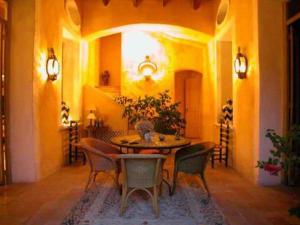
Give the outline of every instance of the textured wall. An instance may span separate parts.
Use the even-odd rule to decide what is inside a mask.
[[[135,97],[147,95],[155,95],[160,92],[168,89],[174,99],[175,83],[175,75],[176,71],[187,70],[192,70],[202,74],[202,80],[199,84],[199,89],[201,89],[202,98],[198,100],[202,107],[201,116],[201,121],[202,125],[201,129],[202,137],[206,140],[214,140],[214,135],[213,128],[215,120],[214,101],[215,103],[215,89],[212,88],[214,80],[212,76],[210,65],[208,48],[206,44],[200,42],[195,42],[173,37],[162,32],[148,32],[131,30],[133,31],[122,32],[122,49],[118,50],[122,52],[121,85],[121,94],[128,96]],[[111,108],[110,104],[115,104],[112,100],[103,102],[99,97],[99,91],[93,91],[86,88],[85,95],[85,107],[88,107],[87,103],[93,98],[98,96],[97,104],[94,103],[105,118],[110,126],[116,127],[116,120],[106,119],[109,118],[120,117],[120,110],[107,110],[106,107]],[[157,64],[158,69],[152,80],[146,80],[138,71],[138,64],[144,60],[146,55],[150,56],[152,61]],[[97,80],[97,73],[92,77],[92,73],[97,70],[99,61],[101,65],[101,58],[97,59],[94,58],[95,46],[95,41],[91,41],[88,50],[89,59],[87,72],[90,80]],[[91,86],[95,86],[97,84],[88,80],[85,82]],[[123,127],[123,122],[120,122],[120,127]]]
[[[10,40],[9,93],[9,124],[8,128],[9,144],[9,149],[11,158],[12,182],[31,182],[36,180],[38,176],[37,151],[35,132],[35,121],[33,111],[33,77],[34,51],[35,13],[35,0],[15,0],[10,2],[9,10],[14,13],[9,13]]]

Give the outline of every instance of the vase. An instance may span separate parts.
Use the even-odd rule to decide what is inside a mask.
[[[145,138],[145,134],[150,132],[153,131],[154,126],[153,125],[149,120],[143,119],[139,121],[138,121],[135,126],[135,129],[141,138],[142,139],[144,140]]]

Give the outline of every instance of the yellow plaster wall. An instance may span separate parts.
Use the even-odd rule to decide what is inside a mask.
[[[89,112],[88,109],[92,107],[96,109],[96,113],[95,114],[97,118],[102,119],[105,125],[109,125],[109,126],[112,130],[116,130],[127,131],[127,120],[122,118],[122,107],[118,105],[113,102],[114,96],[110,95],[106,93],[102,90],[98,88],[94,88],[88,85],[85,85],[83,90],[84,102],[84,107],[83,109],[84,117],[83,119],[85,126],[88,126],[89,122],[86,118]]]
[[[9,23],[10,45],[9,84],[9,104],[8,108],[9,112],[8,123],[8,139],[10,158],[10,162],[13,182],[32,182],[36,180],[38,176],[37,149],[35,136],[36,132],[35,127],[35,121],[33,113],[33,89],[32,76],[34,68],[33,66],[34,62],[34,43],[35,21],[35,2],[32,0],[16,0],[10,1],[9,8]]]
[[[283,1],[275,1],[261,0],[257,2],[258,16],[258,35],[259,51],[258,55],[259,59],[260,87],[260,93],[259,132],[260,136],[259,145],[259,151],[255,156],[255,160],[267,160],[269,156],[269,151],[272,147],[271,142],[265,138],[266,130],[271,128],[276,130],[280,134],[285,133],[285,129],[287,124],[287,81],[286,58],[285,51],[286,53],[285,43],[286,39],[283,6]],[[256,171],[256,182],[260,184],[276,184],[280,182],[280,177],[272,176],[263,171]]]
[[[193,42],[173,37],[162,32],[133,31],[122,32],[122,53],[121,86],[121,94],[128,96],[135,97],[147,95],[155,95],[160,92],[168,89],[174,100],[175,82],[175,72],[182,70],[193,70],[202,74],[202,80],[199,84],[202,94],[202,98],[198,100],[202,107],[201,118],[203,134],[202,138],[206,140],[214,140],[215,104],[215,89],[211,88],[214,84],[214,80],[213,73],[210,67],[209,54],[209,47],[205,44],[200,42]],[[87,99],[91,99],[98,95],[96,103],[92,103],[105,118],[112,117],[118,118],[121,114],[121,110],[107,110],[114,104],[111,97],[110,101],[100,99],[101,92],[86,88],[84,97],[85,101],[84,106],[88,107]],[[144,60],[146,55],[150,56],[151,60],[157,64],[158,69],[151,80],[146,80],[137,70],[139,64]],[[93,81],[97,80],[98,73],[94,73],[94,79],[91,75],[98,66],[97,60],[94,59],[94,54],[90,54],[89,60],[88,64],[89,68],[87,73]],[[121,121],[113,121],[106,119],[111,127],[116,127],[119,122],[121,127],[124,127]],[[94,40],[90,44],[89,52],[94,52]],[[92,87],[97,84],[87,80],[86,84]]]
[[[257,135],[258,127],[259,93],[259,74],[257,70],[257,63],[258,59],[257,55],[257,43],[255,40],[255,34],[257,34],[257,25],[255,21],[255,0],[249,0],[245,1],[231,1],[231,7],[233,18],[233,55],[236,55],[238,47],[241,47],[241,51],[248,56],[250,68],[246,79],[238,79],[234,75],[233,84],[233,95],[234,117],[234,129],[236,136],[235,143],[234,162],[233,166],[241,173],[250,180],[254,181],[254,170],[255,164],[254,159],[254,155],[258,147],[258,133]]]
[[[176,25],[190,28],[204,32],[204,33],[213,34],[214,30],[216,10],[219,0],[207,1],[202,1],[199,10],[194,10],[192,6],[192,1],[173,0],[168,3],[166,7],[162,7],[162,1],[142,1],[140,5],[137,8],[132,5],[132,0],[110,1],[109,5],[105,7],[101,1],[97,0],[82,1],[83,21],[83,27],[82,31],[84,36],[98,31],[129,24],[144,23],[154,23]]]
[[[62,48],[63,28],[66,28],[74,33],[75,38],[79,33],[74,31],[71,26],[68,25],[64,9],[64,0],[44,0],[42,1],[36,0],[36,22],[35,27],[36,31],[35,38],[35,53],[34,57],[35,61],[34,65],[35,69],[33,74],[34,92],[34,117],[36,120],[36,136],[39,160],[39,178],[45,177],[53,173],[60,168],[63,164],[62,140],[60,131],[61,127],[60,109],[61,107],[61,77],[64,74],[60,74],[58,80],[53,82],[46,80],[46,76],[44,68],[47,55],[47,48],[53,47],[60,63],[62,63]],[[74,79],[81,83],[80,71],[74,74]],[[80,101],[81,95],[81,89],[79,84],[79,88],[75,94],[77,94],[77,100]],[[75,114],[80,115],[80,109],[70,108]],[[75,59],[79,55],[74,55]]]
[[[100,53],[99,58],[101,59],[100,62],[100,67],[101,75],[105,70],[109,71],[110,76],[108,85],[119,89],[121,84],[121,35],[122,34],[118,33],[116,34],[107,36],[99,39],[100,43]],[[103,85],[102,81],[98,83]]]
[[[237,54],[238,47],[241,47],[242,53],[246,55],[249,61],[249,68],[246,79],[238,79],[233,71],[233,93],[234,115],[234,136],[233,167],[244,176],[255,183],[262,184],[275,184],[279,182],[279,178],[272,176],[261,170],[255,168],[257,160],[266,160],[268,156],[271,144],[265,137],[266,129],[273,128],[282,133],[285,117],[285,91],[284,51],[283,10],[281,1],[257,0],[243,0],[245,1],[231,0],[230,13],[231,17],[223,28],[217,30],[216,39],[230,27],[231,31],[231,35],[233,56]]]

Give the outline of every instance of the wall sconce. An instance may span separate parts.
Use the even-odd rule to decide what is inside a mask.
[[[48,57],[46,63],[46,71],[48,76],[48,80],[54,81],[57,80],[57,77],[59,73],[59,63],[55,54],[53,48],[48,48]]]
[[[248,67],[248,61],[247,57],[240,52],[240,46],[238,49],[238,53],[234,62],[234,67],[235,71],[238,76],[238,78],[242,79],[246,78]]]
[[[150,79],[153,74],[157,71],[157,65],[150,60],[150,56],[147,55],[145,58],[145,60],[139,64],[138,69],[138,70],[146,79]]]

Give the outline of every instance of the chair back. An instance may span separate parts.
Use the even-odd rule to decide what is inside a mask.
[[[175,160],[178,171],[180,171],[188,173],[198,173],[203,174],[210,157],[215,147],[215,144],[211,142],[204,142],[202,143],[196,144],[185,147],[177,151],[175,155]]]
[[[163,162],[167,157],[159,154],[153,154],[149,155],[145,154],[124,154],[117,157],[121,159],[122,171],[124,178],[124,183],[127,187],[132,188],[148,188],[153,187],[161,182],[162,178],[162,172]]]
[[[80,141],[80,147],[84,152],[89,162],[92,171],[98,172],[101,171],[105,171],[115,169],[116,164],[115,166],[114,160],[112,157],[113,154],[117,154],[119,153],[118,149],[117,149],[113,146],[100,140],[92,138],[82,138]]]
[[[228,123],[221,123],[220,126],[219,146],[224,149],[228,150],[229,143],[230,139],[230,127]]]

